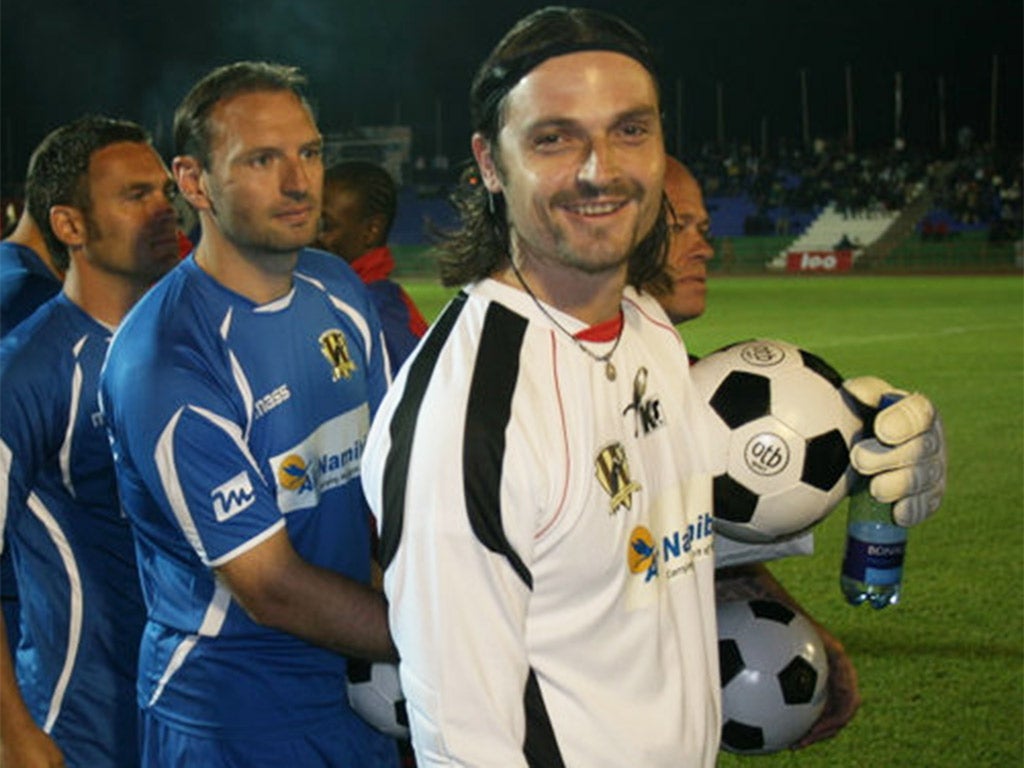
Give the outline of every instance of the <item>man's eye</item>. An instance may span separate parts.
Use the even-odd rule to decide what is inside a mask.
[[[646,125],[635,123],[625,124],[621,129],[622,133],[628,137],[633,138],[639,138],[647,135],[648,129]]]
[[[555,133],[541,135],[535,138],[534,143],[540,147],[548,147],[557,145],[561,141],[562,135]]]

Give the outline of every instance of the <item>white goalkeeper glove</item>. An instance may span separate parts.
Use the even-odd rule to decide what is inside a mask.
[[[904,528],[916,525],[931,516],[940,506],[946,486],[946,449],[941,419],[931,401],[920,393],[909,394],[876,377],[860,377],[845,381],[842,387],[857,400],[871,409],[877,409],[884,394],[902,395],[901,399],[879,412],[875,419],[874,436],[855,443],[850,452],[851,464],[860,475],[870,476],[870,494],[880,502],[893,503],[893,521]]]

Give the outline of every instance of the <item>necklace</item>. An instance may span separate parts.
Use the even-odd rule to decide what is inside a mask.
[[[524,289],[544,316],[560,331],[573,341],[577,347],[596,362],[604,363],[606,378],[610,381],[615,381],[618,372],[611,360],[621,340],[624,326],[624,322],[620,324],[619,329],[612,346],[605,354],[601,355],[596,354],[582,343],[579,339],[556,320],[540,301],[526,282],[511,257],[509,261],[513,272]]]

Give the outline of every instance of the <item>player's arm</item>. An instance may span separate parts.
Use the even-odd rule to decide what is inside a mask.
[[[405,496],[401,507],[383,507],[383,479],[390,443],[385,435],[393,425],[387,412],[374,424],[364,457],[364,485],[373,511],[384,519],[385,532],[394,524],[397,549],[386,553],[384,584],[390,603],[391,629],[401,653],[401,683],[408,705],[417,763],[421,768],[462,765],[526,766],[523,751],[525,730],[524,697],[529,670],[523,629],[531,591],[504,553],[481,542],[468,514],[464,477],[470,473],[455,451],[438,451],[437,445],[462,446],[461,416],[429,399],[422,405],[416,434],[429,435],[429,440],[413,441],[413,452],[404,470]],[[525,563],[530,563],[533,523],[529,503],[508,490],[508,472],[494,472],[502,478],[501,500],[491,498],[493,490],[477,485],[479,508],[493,512],[491,534],[504,537]],[[474,451],[469,458],[491,459],[487,451]]]
[[[286,530],[282,528],[255,547],[215,569],[217,575],[227,586],[249,616],[258,623],[296,635],[313,643],[343,654],[374,660],[395,660],[397,656],[388,629],[386,603],[381,593],[368,586],[329,570],[312,565],[299,556],[293,547]]]
[[[65,765],[63,755],[53,740],[34,721],[22,697],[14,669],[12,650],[9,645],[5,619],[0,611],[0,766],[48,768]],[[6,529],[7,522],[11,514],[11,504],[25,504],[24,494],[18,491],[25,485],[17,480],[19,472],[15,469],[19,464],[6,442],[12,437],[8,433],[0,443],[0,536]],[[8,420],[4,428],[9,431],[13,428],[12,420]]]
[[[832,737],[852,719],[861,703],[856,671],[841,642],[802,607],[762,563],[716,569],[716,601],[721,602],[758,598],[773,599],[786,605],[805,616],[815,627],[822,639],[826,652],[829,667],[828,696],[824,711],[811,729],[793,748],[802,748],[819,741]]]
[[[11,375],[5,361],[0,371],[4,384],[0,389],[0,536],[4,536],[15,509],[23,510],[28,498],[30,479],[35,473],[34,457],[42,452],[41,443],[44,425],[30,405],[35,402],[52,402],[53,398],[41,400],[23,397],[25,380]],[[38,767],[64,766],[63,755],[55,743],[34,721],[22,697],[17,681],[4,617],[0,612],[0,766],[27,766]],[[34,416],[36,420],[34,430],[31,421]],[[21,447],[15,451],[11,446]]]
[[[22,698],[13,669],[12,656],[8,643],[6,627],[2,613],[0,615],[0,765],[16,768],[62,768],[65,764],[63,755],[54,741],[33,720]]]
[[[396,655],[388,633],[386,605],[381,593],[349,577],[309,563],[293,548],[271,484],[264,481],[257,461],[249,451],[238,426],[208,409],[191,406],[179,409],[157,439],[153,465],[147,465],[148,483],[164,501],[170,516],[194,531],[196,552],[254,621],[295,635],[341,653],[376,660],[393,660]],[[217,518],[209,502],[210,490],[226,478],[246,476],[251,496],[241,511]]]
[[[436,524],[436,536],[426,532],[423,527],[408,530],[394,560],[385,572],[385,589],[393,602],[390,614],[392,629],[402,651],[401,679],[409,710],[418,766],[495,765],[525,768],[523,749],[525,733],[524,698],[529,671],[523,634],[529,591],[506,559],[486,550],[470,531],[440,520],[448,510],[433,509],[427,517]],[[417,504],[416,516],[423,518],[424,506]]]

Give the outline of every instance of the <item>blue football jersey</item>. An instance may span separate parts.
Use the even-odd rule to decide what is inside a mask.
[[[35,251],[26,246],[4,240],[0,245],[0,339],[35,311],[41,305],[60,292],[62,283],[47,267]]]
[[[140,656],[139,702],[152,716],[194,734],[290,733],[344,712],[346,726],[368,745],[384,739],[347,709],[343,657],[252,621],[215,576],[213,569],[254,547],[285,526],[296,551],[308,561],[367,583],[369,576],[370,517],[359,483],[360,460],[370,420],[389,383],[379,320],[355,274],[337,258],[309,250],[301,252],[290,294],[260,306],[220,285],[188,258],[137,303],[116,334],[102,377],[101,398],[111,436],[123,504],[136,532],[140,571],[148,615]],[[372,765],[358,754],[347,756],[353,765]]]
[[[0,340],[44,303],[60,292],[62,284],[33,249],[21,244],[7,240],[0,242]],[[19,640],[19,621],[16,580],[9,552],[0,553],[0,592],[10,647],[15,649]]]
[[[24,698],[37,723],[49,732],[64,752],[69,766],[132,766],[138,764],[135,689],[138,646],[145,618],[130,528],[119,507],[112,458],[97,399],[99,374],[111,334],[61,293],[11,332],[0,345],[0,505],[6,546],[12,556],[21,592],[21,641],[15,655],[17,678]]]

